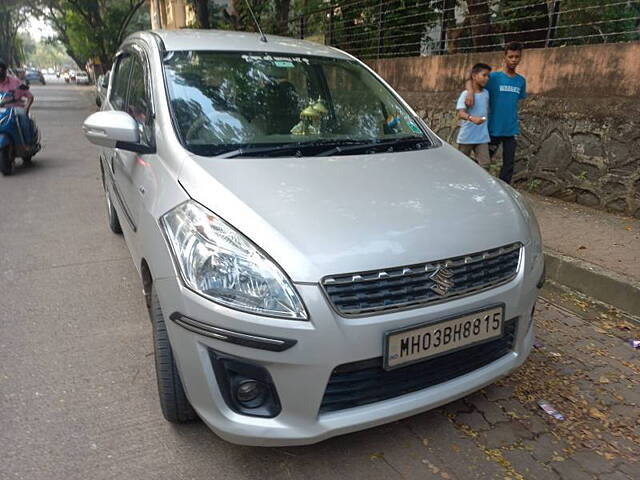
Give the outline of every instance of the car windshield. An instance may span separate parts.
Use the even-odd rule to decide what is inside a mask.
[[[380,147],[367,150],[371,153],[426,148],[432,143],[413,116],[383,84],[357,62],[349,60],[311,56],[240,52],[177,51],[167,53],[164,63],[169,99],[178,135],[186,149],[200,155],[249,155],[254,156],[339,154],[347,151],[357,153],[358,145]]]

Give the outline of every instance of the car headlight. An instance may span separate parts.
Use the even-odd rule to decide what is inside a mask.
[[[302,302],[291,282],[280,268],[250,241],[223,220],[193,201],[189,201],[180,205],[163,216],[161,222],[175,257],[182,279],[187,287],[213,301],[232,308],[256,314],[300,320],[306,320],[308,317]]]

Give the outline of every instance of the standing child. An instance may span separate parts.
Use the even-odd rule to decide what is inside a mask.
[[[490,163],[489,146],[490,138],[487,123],[487,118],[489,114],[489,92],[484,88],[488,81],[491,67],[483,63],[477,63],[471,70],[469,91],[464,90],[458,99],[456,107],[461,123],[457,141],[459,150],[469,157],[473,153],[474,159],[479,165],[486,169]],[[465,104],[466,97],[471,93],[474,95],[473,106],[468,108]]]

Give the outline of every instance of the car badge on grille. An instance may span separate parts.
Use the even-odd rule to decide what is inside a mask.
[[[442,296],[446,295],[448,292],[454,285],[452,278],[454,274],[452,271],[442,266],[438,266],[434,272],[429,276],[430,280],[434,283],[430,287],[431,290]]]

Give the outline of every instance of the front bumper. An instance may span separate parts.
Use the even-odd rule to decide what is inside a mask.
[[[229,309],[211,302],[183,287],[177,278],[166,278],[155,281],[166,320],[169,336],[187,396],[203,421],[222,438],[234,443],[261,446],[275,446],[309,444],[335,436],[367,428],[396,420],[443,405],[488,385],[521,365],[529,354],[534,340],[534,330],[531,315],[538,291],[536,285],[542,274],[543,266],[541,256],[532,266],[522,258],[517,277],[507,284],[475,295],[417,309],[361,318],[346,318],[338,316],[331,308],[319,285],[296,284],[310,315],[310,321],[295,321],[261,317]],[[515,343],[511,352],[491,363],[469,373],[422,390],[362,406],[319,414],[320,407],[327,383],[334,368],[344,364],[382,356],[384,332],[481,309],[496,303],[505,303],[505,319],[518,318]],[[261,418],[236,413],[227,405],[218,385],[211,361],[211,351],[242,359],[265,368],[274,383],[281,406],[281,412],[273,418]],[[169,319],[175,312],[221,329],[249,333],[257,337],[285,339],[296,343],[281,351],[274,351],[226,341],[202,335]]]

